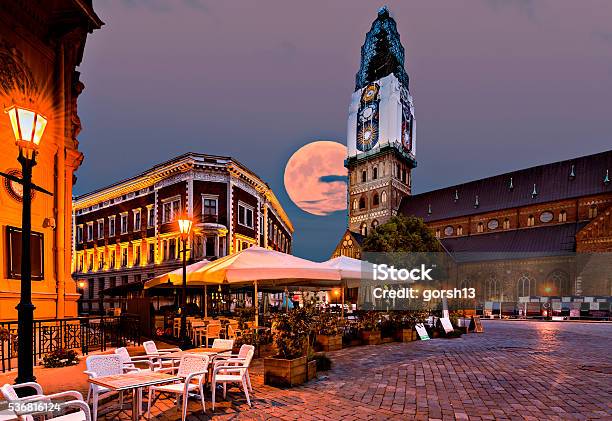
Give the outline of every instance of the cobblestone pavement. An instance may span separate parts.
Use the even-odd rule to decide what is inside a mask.
[[[320,419],[357,420],[376,419],[429,420],[529,420],[612,419],[612,324],[521,322],[485,321],[485,333],[465,335],[460,339],[423,341],[348,348],[329,354],[334,363],[333,369],[301,387],[290,389],[278,389],[263,385],[262,364],[256,360],[252,370],[253,388],[253,408],[248,408],[243,394],[235,388],[228,390],[228,399],[220,401],[214,413],[211,409],[209,391],[206,396],[207,412],[203,413],[197,399],[190,402],[188,419],[248,419],[315,420]],[[155,405],[154,417],[163,420],[181,419],[170,399],[160,399]],[[129,419],[129,412],[112,411],[105,419]]]

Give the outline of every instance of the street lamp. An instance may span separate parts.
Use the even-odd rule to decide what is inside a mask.
[[[186,270],[187,262],[186,258],[187,254],[187,244],[191,230],[193,221],[185,217],[183,217],[177,221],[178,223],[182,245],[182,259],[183,277],[182,288],[181,311],[181,322],[180,333],[181,349],[188,349],[192,347],[191,341],[187,335],[186,324],[186,310],[187,288],[187,272]]]
[[[18,375],[15,383],[34,382],[36,379],[33,373],[33,317],[35,307],[32,302],[31,295],[31,194],[33,189],[51,195],[51,193],[37,186],[32,183],[32,169],[36,164],[36,157],[38,146],[41,140],[47,124],[47,119],[36,111],[17,106],[12,106],[6,110],[10,120],[16,143],[19,148],[18,162],[22,165],[22,179],[10,174],[0,173],[4,177],[23,186],[22,228],[21,237],[21,292],[20,301],[16,308],[18,312]]]

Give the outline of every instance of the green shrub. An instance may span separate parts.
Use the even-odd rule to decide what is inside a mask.
[[[53,368],[64,367],[78,364],[79,362],[78,356],[75,350],[58,349],[46,355],[43,359],[43,363],[44,367],[49,368]]]

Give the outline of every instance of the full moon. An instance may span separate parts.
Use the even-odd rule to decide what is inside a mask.
[[[347,171],[344,165],[344,160],[347,154],[347,148],[342,144],[331,141],[315,141],[304,146],[297,150],[288,161],[284,173],[284,182],[285,188],[290,198],[300,209],[315,215],[324,216],[333,212],[346,210],[346,183]]]

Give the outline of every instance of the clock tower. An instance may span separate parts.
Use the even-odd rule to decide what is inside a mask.
[[[404,68],[404,51],[396,25],[387,8],[383,6],[374,21],[361,49],[361,65],[356,77],[355,91],[352,96],[349,111],[347,134],[348,155],[345,164],[348,170],[349,230],[365,236],[377,225],[385,222],[396,213],[402,198],[411,194],[411,171],[416,165],[416,126],[413,101],[409,89],[409,78]]]

